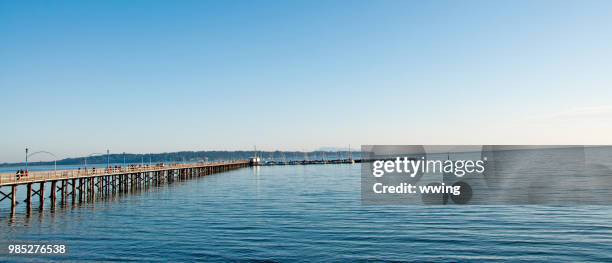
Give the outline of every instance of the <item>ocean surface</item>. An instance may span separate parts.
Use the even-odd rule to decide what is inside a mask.
[[[155,262],[268,260],[273,261],[353,261],[373,260],[394,261],[520,261],[612,261],[612,206],[573,206],[563,207],[541,206],[408,206],[404,205],[366,206],[360,203],[360,164],[329,165],[251,167],[180,182],[93,203],[58,208],[54,211],[34,212],[29,217],[25,215],[23,203],[18,206],[17,213],[11,217],[5,205],[0,208],[0,244],[4,246],[15,241],[67,244],[69,254],[62,256],[16,256],[0,255],[0,261],[41,261],[63,259],[78,261],[106,261],[110,260]]]

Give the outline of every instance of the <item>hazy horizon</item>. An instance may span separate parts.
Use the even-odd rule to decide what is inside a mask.
[[[127,156],[139,156],[156,155],[181,154],[190,153],[251,153],[255,151],[253,150],[198,150],[182,151],[160,152],[141,153],[137,152],[110,152],[109,155],[113,158],[124,154]],[[285,150],[261,150],[257,149],[257,154],[263,154],[264,159],[268,157],[266,154],[277,152],[288,153],[339,153],[346,154],[349,150],[348,148],[336,148],[335,150],[330,147],[323,147],[310,151],[303,151],[297,150],[293,151]],[[102,158],[104,164],[106,161],[106,153],[98,153],[91,156],[84,155],[82,156],[68,156],[56,159],[56,161],[63,161],[77,159],[89,158],[90,160]],[[28,162],[32,164],[41,163],[53,163],[54,160],[52,156],[46,154],[42,154],[33,159],[31,157]],[[14,162],[5,162],[0,160],[0,165],[16,165],[25,163],[25,152],[23,158],[24,159]],[[356,153],[361,152],[359,148],[355,149],[350,149],[351,152]],[[168,156],[172,159],[175,156]],[[141,162],[139,158],[137,162]],[[34,152],[28,152],[31,154]]]

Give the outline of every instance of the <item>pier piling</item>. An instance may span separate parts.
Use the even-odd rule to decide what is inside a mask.
[[[44,209],[44,200],[45,184],[44,182],[40,182],[39,185],[40,185],[39,192],[39,200],[40,204],[39,205],[39,209],[42,210]]]

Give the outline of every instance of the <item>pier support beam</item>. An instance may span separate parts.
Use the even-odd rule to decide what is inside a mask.
[[[11,197],[11,209],[12,213],[14,213],[16,208],[17,203],[16,200],[17,187],[16,185],[12,185],[11,190],[12,188]]]
[[[54,209],[56,204],[56,189],[57,181],[51,181],[50,197],[51,199],[51,209]]]
[[[66,204],[66,197],[67,193],[66,192],[67,188],[68,180],[62,180],[61,201],[62,204]]]
[[[84,194],[83,189],[84,191],[84,180],[85,179],[82,178],[78,179],[79,184],[78,187],[78,201],[80,204],[83,200]]]
[[[32,183],[28,183],[26,186],[26,212],[30,213],[32,206]]]
[[[72,192],[71,194],[72,204],[75,204],[76,198],[76,194],[77,190],[76,185],[76,179],[72,179]]]
[[[93,176],[91,179],[90,177],[90,183],[89,181],[90,185],[90,200],[93,201],[95,200],[95,179]]]
[[[44,209],[44,201],[45,183],[43,182],[40,183],[39,194],[39,200],[40,204],[39,205],[39,209],[42,210]]]

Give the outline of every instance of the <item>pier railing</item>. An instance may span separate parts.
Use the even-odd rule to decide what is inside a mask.
[[[177,169],[213,166],[247,163],[249,161],[235,161],[231,162],[200,163],[184,164],[173,164],[136,166],[103,168],[87,169],[38,171],[28,171],[27,176],[24,174],[18,177],[17,173],[10,173],[0,174],[0,185],[20,184],[53,180],[68,179],[92,177],[107,175],[114,175],[130,173],[151,172]]]

